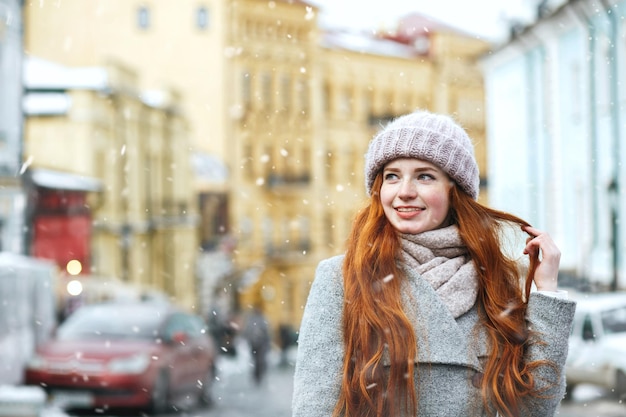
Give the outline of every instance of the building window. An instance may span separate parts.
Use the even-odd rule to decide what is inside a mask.
[[[291,79],[288,74],[281,77],[280,94],[281,105],[284,110],[290,110],[291,104],[291,95],[292,91],[291,86]]]
[[[248,109],[251,103],[252,97],[252,82],[250,73],[247,70],[243,70],[241,75],[242,95],[242,100],[246,109]]]
[[[325,111],[326,115],[327,114],[331,113],[331,94],[332,94],[330,85],[327,81],[324,85],[322,92],[322,107]]]
[[[196,25],[198,29],[204,30],[208,28],[209,26],[209,13],[206,7],[202,6],[197,9],[196,14]]]
[[[137,21],[138,27],[142,29],[146,29],[149,27],[150,23],[150,13],[148,8],[144,6],[143,6],[138,9],[137,14]]]
[[[334,249],[334,227],[335,229],[334,220],[335,217],[329,213],[324,214],[324,240],[327,246]]]
[[[299,228],[298,232],[299,238],[299,249],[304,254],[311,249],[311,235],[310,220],[304,216],[299,219],[298,229]]]
[[[353,93],[351,87],[346,87],[342,89],[338,98],[339,100],[339,110],[342,116],[351,116],[352,112]]]
[[[243,160],[244,168],[244,174],[248,180],[254,179],[255,171],[255,162],[253,158],[253,146],[249,143],[245,143],[243,146],[243,154],[244,158]]]
[[[272,218],[268,217],[264,217],[262,221],[262,231],[263,241],[265,249],[265,253],[268,255],[272,255],[275,249],[274,240],[274,223]]]
[[[261,77],[261,103],[264,108],[270,108],[272,101],[272,77],[269,73],[264,73]]]
[[[326,180],[328,184],[333,185],[335,181],[335,159],[333,155],[332,151],[328,151],[326,155],[326,159],[325,164],[326,168],[327,176]]]
[[[296,91],[296,95],[298,102],[296,110],[303,113],[303,114],[307,112],[309,108],[309,92],[306,80],[304,79],[299,79],[295,87]]]

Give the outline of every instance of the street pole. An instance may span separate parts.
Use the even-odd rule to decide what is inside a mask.
[[[611,291],[617,291],[618,285],[619,274],[618,273],[618,237],[617,216],[617,212],[614,206],[611,210],[611,218],[612,240],[612,279],[610,287]]]
[[[618,200],[619,196],[618,192],[617,181],[613,179],[608,187],[611,214],[610,218],[611,224],[611,238],[612,260],[612,278],[610,286],[611,291],[617,291],[619,279],[619,239],[618,216]]]

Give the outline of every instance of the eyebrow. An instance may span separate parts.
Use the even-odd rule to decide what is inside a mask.
[[[419,167],[415,169],[414,168],[413,172],[428,172],[426,171],[438,172],[436,168],[432,167]],[[383,169],[383,173],[385,171],[398,171],[402,170],[400,168],[392,167],[387,167]]]

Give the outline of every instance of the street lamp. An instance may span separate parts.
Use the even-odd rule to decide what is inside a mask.
[[[122,252],[122,278],[125,282],[129,282],[130,272],[130,264],[129,253],[133,238],[132,233],[132,227],[129,223],[124,223],[121,228],[120,237],[120,244]]]
[[[619,242],[618,228],[619,194],[618,184],[616,178],[613,178],[608,186],[607,191],[611,213],[610,217],[611,227],[611,238],[612,260],[612,279],[610,285],[610,290],[615,292],[618,288],[619,276],[618,263],[619,265],[619,252],[618,248]]]

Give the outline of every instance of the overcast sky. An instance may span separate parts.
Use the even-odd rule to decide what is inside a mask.
[[[499,39],[506,29],[505,20],[521,13],[524,0],[371,0],[309,0],[307,1],[319,7],[319,21],[325,27],[344,28],[362,30],[393,29],[394,25],[398,18],[413,12],[420,12],[479,36],[492,39]]]

